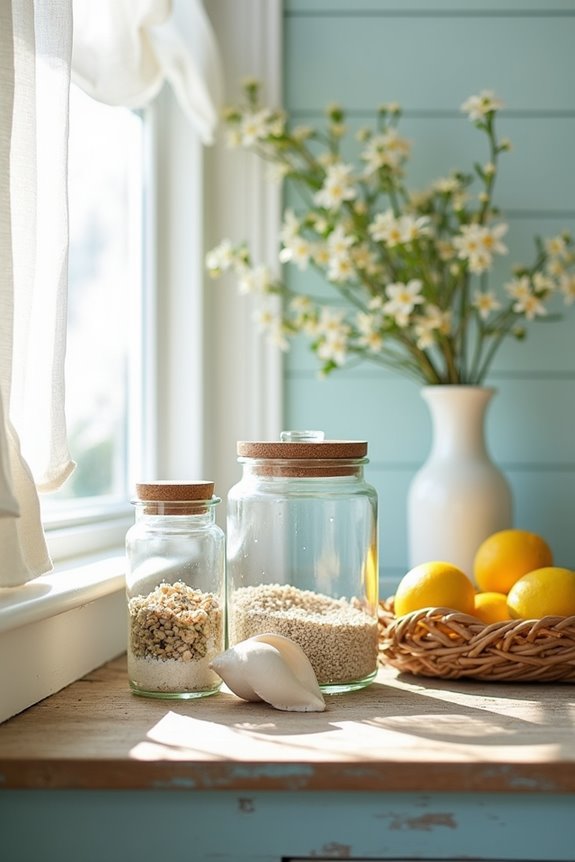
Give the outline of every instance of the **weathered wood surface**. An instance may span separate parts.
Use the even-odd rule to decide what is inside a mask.
[[[157,701],[135,697],[128,690],[125,657],[119,658],[0,726],[0,788],[155,788],[206,790],[284,790],[575,792],[575,690],[571,684],[490,684],[428,680],[381,669],[376,682],[364,691],[328,697],[326,712],[305,714],[280,712],[262,703],[247,704],[228,692],[195,701]]]

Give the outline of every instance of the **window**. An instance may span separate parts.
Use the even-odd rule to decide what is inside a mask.
[[[111,523],[126,513],[133,453],[129,450],[141,401],[142,386],[138,350],[143,288],[142,263],[144,250],[143,189],[144,118],[141,113],[96,102],[73,85],[70,96],[69,181],[69,219],[70,225],[68,331],[66,363],[66,406],[69,446],[77,467],[58,492],[42,496],[42,509],[51,551],[56,558],[76,553],[77,545],[70,537],[82,533],[82,547],[86,549],[86,525],[90,525],[89,551],[99,544],[108,545],[123,533],[126,525],[122,517],[118,533],[110,531]],[[106,522],[107,530],[94,530],[94,525]]]
[[[134,478],[212,477],[221,496],[236,479],[235,440],[279,435],[280,359],[259,348],[245,301],[234,292],[224,297],[205,281],[203,252],[225,235],[261,237],[262,244],[276,247],[279,207],[259,176],[247,178],[224,146],[203,149],[198,136],[180,109],[172,92],[166,86],[143,115],[93,103],[81,94],[73,93],[72,124],[80,98],[98,112],[93,136],[104,135],[102,147],[94,146],[86,172],[95,173],[98,159],[111,141],[117,176],[132,177],[132,206],[114,222],[124,237],[130,236],[130,257],[135,267],[121,286],[114,272],[103,283],[116,285],[117,292],[130,285],[125,308],[116,292],[104,296],[108,316],[99,326],[92,348],[73,361],[72,334],[68,342],[68,365],[78,365],[80,395],[86,366],[99,364],[122,307],[132,333],[117,371],[124,384],[124,419],[108,423],[108,428],[120,427],[121,467],[108,460],[108,484],[91,485],[89,497],[72,494],[72,476],[57,494],[42,495],[46,529],[56,572],[14,590],[0,591],[0,655],[11,655],[10,662],[0,662],[0,722],[122,652],[126,645],[123,540],[134,514],[127,501]],[[210,7],[226,61],[230,85],[248,72],[279,82],[281,4],[267,0],[227,0]],[[97,436],[75,433],[74,383],[69,379],[67,407],[73,458],[94,457]],[[95,212],[100,219],[106,198],[97,182],[91,182],[96,195]],[[73,321],[76,263],[71,259],[70,326]],[[86,400],[91,412],[98,411],[94,391]],[[91,560],[73,559],[99,549],[104,551]],[[104,127],[104,112],[120,125]],[[120,129],[132,140],[131,150],[121,138]],[[70,174],[74,172],[74,152],[70,154]],[[126,370],[125,356],[136,357]]]

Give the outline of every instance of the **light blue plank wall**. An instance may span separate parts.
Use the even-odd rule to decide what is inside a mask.
[[[452,794],[270,792],[197,792],[163,789],[145,792],[53,791],[3,791],[0,815],[2,834],[2,859],[6,862],[155,862],[172,859],[176,862],[278,862],[344,859],[380,862],[403,859],[436,860],[475,859],[571,862],[575,837],[572,796],[552,793]]]
[[[507,280],[512,263],[530,261],[535,234],[550,236],[564,228],[575,231],[575,62],[575,0],[500,0],[480,3],[469,0],[361,0],[289,0],[285,5],[285,106],[300,122],[321,122],[324,106],[335,100],[346,108],[352,129],[367,124],[380,102],[399,101],[404,109],[401,131],[414,142],[408,178],[410,187],[419,188],[456,167],[469,169],[475,159],[486,161],[485,139],[458,110],[465,97],[485,88],[494,89],[507,105],[499,119],[499,131],[513,140],[513,152],[501,158],[496,199],[510,225],[509,256],[498,261],[494,279]],[[487,434],[490,450],[506,473],[514,492],[516,526],[541,532],[552,545],[558,564],[575,566],[575,307],[570,307],[562,322],[533,326],[526,343],[504,343],[488,382],[499,390],[488,412]],[[430,436],[429,417],[415,384],[366,364],[334,374],[328,381],[318,381],[316,360],[302,341],[285,358],[285,420],[288,427],[323,427],[330,437],[367,438],[371,447],[368,477],[378,489],[381,507],[381,571],[385,589],[393,585],[407,567],[405,509],[407,489],[414,472],[426,457]],[[325,294],[326,287],[317,276],[290,270],[288,275],[295,287]]]

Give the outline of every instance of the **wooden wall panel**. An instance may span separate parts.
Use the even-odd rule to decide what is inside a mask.
[[[380,102],[399,101],[404,109],[401,131],[413,141],[413,155],[408,167],[408,186],[417,189],[454,168],[467,169],[475,159],[486,161],[486,140],[458,110],[466,97],[485,88],[494,89],[507,105],[498,119],[499,132],[513,140],[513,151],[501,157],[496,199],[510,228],[506,241],[511,253],[498,261],[492,277],[493,287],[508,280],[512,263],[530,261],[534,235],[551,236],[565,227],[575,233],[575,66],[571,58],[575,37],[575,0],[490,0],[481,3],[461,0],[361,0],[289,0],[285,4],[285,107],[300,122],[321,123],[325,105],[336,100],[347,110],[352,131],[367,124]],[[575,394],[575,305],[565,309],[559,302],[563,321],[532,325],[525,343],[504,342],[487,382],[498,390],[488,412],[487,429],[489,448],[506,473],[514,492],[516,525],[545,534],[561,564],[575,566]],[[368,439],[371,461],[366,472],[380,494],[381,575],[388,590],[405,570],[407,564],[405,511],[408,483],[426,455],[430,444],[430,420],[416,384],[366,363],[336,373],[327,382],[317,378],[318,363],[301,338],[286,357],[286,426],[323,428],[329,436]],[[333,297],[333,291],[317,275],[288,267],[285,274],[296,289]],[[346,156],[353,157],[354,145],[351,135]]]

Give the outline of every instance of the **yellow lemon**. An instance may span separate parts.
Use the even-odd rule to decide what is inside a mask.
[[[507,595],[503,593],[490,591],[477,593],[474,598],[475,606],[472,614],[487,624],[511,619],[510,613],[507,604]]]
[[[497,532],[488,537],[480,546],[474,558],[474,578],[479,590],[507,593],[516,581],[525,574],[536,569],[553,565],[553,559],[551,550],[543,538],[532,532],[516,529],[510,529]]]
[[[469,614],[473,614],[475,590],[469,578],[457,567],[447,562],[439,561],[431,561],[415,566],[403,577],[396,591],[394,599],[394,608],[396,616],[401,616],[412,611],[428,607],[446,607]]]
[[[539,568],[524,575],[512,586],[507,598],[508,607],[512,618],[535,619],[550,615],[568,616],[575,615],[575,571],[565,568],[550,566]]]

